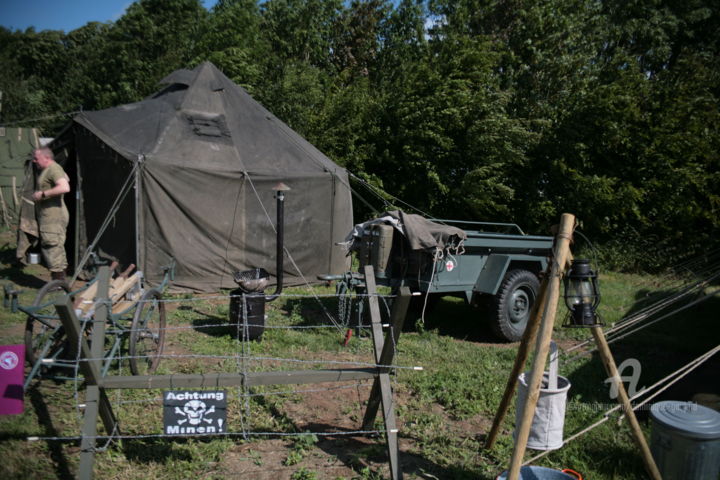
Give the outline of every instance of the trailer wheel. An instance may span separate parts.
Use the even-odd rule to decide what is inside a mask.
[[[491,322],[491,328],[498,337],[508,341],[517,341],[521,339],[529,318],[531,309],[536,299],[539,288],[539,282],[536,276],[530,271],[519,269],[507,273],[494,299],[494,307]]]

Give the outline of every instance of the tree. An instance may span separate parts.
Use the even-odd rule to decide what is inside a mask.
[[[252,92],[263,82],[263,73],[269,53],[268,41],[262,36],[261,29],[262,16],[256,0],[220,0],[202,26],[200,36],[192,63],[197,65],[203,61],[210,61],[234,81]]]
[[[0,61],[3,67],[0,71],[0,89],[3,93],[3,121],[10,121],[43,118],[61,110],[59,99],[62,90],[56,78],[64,76],[68,64],[63,41],[65,35],[59,31],[48,31],[36,32],[32,27],[23,32],[12,32],[0,26]]]
[[[156,90],[157,82],[166,75],[177,69],[186,67],[192,58],[199,36],[199,29],[208,13],[202,6],[199,0],[139,0],[129,6],[126,12],[110,29],[107,36],[107,45],[103,52],[104,59],[93,73],[92,80],[101,87],[97,97],[98,107],[104,107],[136,101]]]

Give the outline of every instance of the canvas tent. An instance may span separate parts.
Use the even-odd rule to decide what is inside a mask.
[[[0,222],[9,227],[16,227],[23,200],[23,188],[26,175],[26,171],[32,172],[31,158],[33,150],[41,145],[41,140],[38,136],[38,129],[15,127],[0,127]]]
[[[212,63],[204,63],[193,70],[178,70],[161,81],[166,87],[142,101],[105,110],[80,113],[52,145],[60,162],[64,164],[77,195],[67,201],[72,216],[68,245],[73,264],[88,248],[105,222],[107,228],[94,249],[101,257],[118,260],[122,266],[135,262],[151,283],[159,282],[161,269],[172,258],[176,263],[175,288],[205,292],[234,287],[232,272],[262,266],[275,276],[275,204],[273,188],[280,180],[290,187],[285,203],[285,245],[293,261],[286,257],[284,275],[288,282],[313,281],[319,273],[340,273],[348,267],[344,249],[338,245],[352,226],[352,205],[347,173],[250,97],[246,91],[227,78]],[[117,202],[115,215],[108,216]]]

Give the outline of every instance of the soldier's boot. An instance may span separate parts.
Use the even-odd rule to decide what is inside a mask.
[[[51,279],[54,280],[62,280],[62,281],[66,280],[66,275],[65,271],[60,271],[62,272],[51,272]]]

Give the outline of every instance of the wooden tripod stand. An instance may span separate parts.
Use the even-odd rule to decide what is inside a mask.
[[[528,439],[540,392],[541,383],[549,350],[560,294],[560,281],[566,266],[571,259],[570,246],[576,218],[570,214],[563,214],[555,243],[555,254],[549,266],[550,271],[543,280],[537,301],[534,306],[502,399],[486,441],[485,448],[491,449],[494,443],[515,391],[518,377],[523,370],[530,352],[530,345],[535,341],[535,354],[528,382],[528,393],[525,403],[522,407],[522,415],[516,429],[516,440],[510,462],[507,479],[517,480],[527,446]],[[617,388],[619,401],[629,421],[634,441],[640,450],[648,474],[654,480],[661,480],[661,476],[652,456],[636,417],[602,330],[600,327],[593,327],[592,332],[608,376]]]

